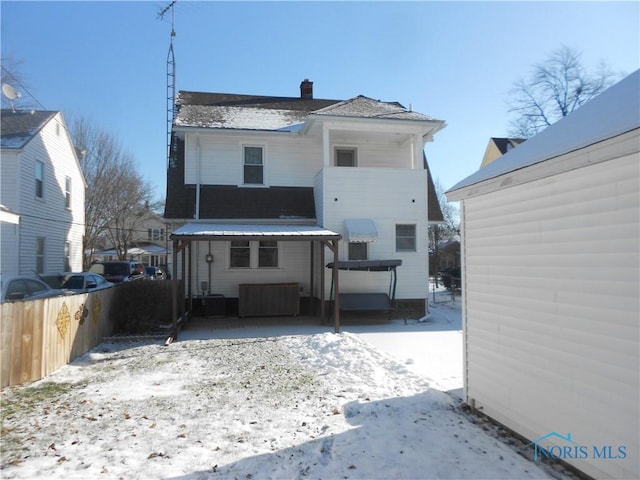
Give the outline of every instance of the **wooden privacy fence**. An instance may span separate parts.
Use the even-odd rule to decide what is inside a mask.
[[[0,386],[2,387],[40,380],[100,344],[104,338],[114,334],[122,324],[121,319],[130,316],[129,305],[134,304],[139,306],[135,310],[144,311],[145,303],[137,303],[136,298],[144,291],[148,297],[150,289],[155,292],[154,297],[170,298],[172,281],[145,281],[122,285],[94,292],[35,300],[4,303],[0,305]]]

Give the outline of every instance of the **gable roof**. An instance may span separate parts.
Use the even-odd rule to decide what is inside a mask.
[[[435,121],[436,119],[423,114],[406,109],[404,106],[397,102],[383,102],[379,100],[375,100],[359,94],[357,97],[334,104],[317,111],[311,112],[313,115],[324,116],[334,116],[358,118],[376,118],[383,119],[404,120]]]
[[[512,149],[524,142],[527,139],[517,138],[510,138],[496,137],[492,137],[491,139],[498,149],[501,154],[505,154]]]
[[[10,149],[22,149],[58,112],[56,111],[18,111],[14,112],[9,109],[2,109],[0,116],[0,147]]]
[[[466,188],[557,157],[586,147],[625,133],[640,127],[640,70],[637,70],[573,112],[488,165],[458,183],[446,192],[450,198],[458,198],[457,192]]]

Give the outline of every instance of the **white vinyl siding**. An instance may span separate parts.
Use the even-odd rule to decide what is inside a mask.
[[[639,159],[637,154],[615,158],[615,151],[607,151],[610,160],[464,200],[464,265],[466,398],[484,412],[532,440],[553,431],[568,434],[581,445],[626,445],[628,459],[612,461],[582,459],[571,461],[576,467],[595,477],[633,478],[638,476],[638,429],[640,400],[638,323],[640,282],[639,241]]]
[[[84,180],[72,145],[65,129],[55,126],[64,121],[61,115],[57,113],[20,152],[2,153],[3,160],[2,171],[2,203],[20,216],[19,232],[13,236],[14,240],[8,244],[3,242],[3,258],[7,251],[17,260],[11,262],[10,270],[4,270],[8,264],[3,264],[3,272],[10,273],[32,274],[38,267],[35,255],[38,237],[46,239],[46,248],[42,268],[44,273],[65,271],[65,244],[70,243],[70,266],[73,271],[82,271],[82,241],[84,233]],[[38,161],[43,165],[42,173],[43,198],[37,198],[36,175]],[[67,195],[67,178],[74,190],[69,199],[70,207],[66,209]],[[4,189],[10,178],[12,187]]]
[[[323,169],[316,179],[317,198],[316,208],[318,217],[323,219],[323,226],[333,231],[344,233],[344,219],[370,218],[374,221],[379,234],[377,240],[368,245],[369,260],[400,259],[404,263],[397,269],[398,279],[396,295],[397,299],[424,299],[428,291],[427,204],[426,200],[427,170],[357,168],[330,167]],[[389,272],[364,272],[340,271],[340,288],[342,292],[389,292]],[[396,224],[412,224],[416,226],[416,251],[396,252]],[[340,260],[348,260],[348,239],[340,240]],[[327,249],[327,262],[333,256]],[[329,282],[327,282],[327,299],[329,294]]]

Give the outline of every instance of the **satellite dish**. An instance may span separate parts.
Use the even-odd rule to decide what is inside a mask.
[[[3,82],[2,87],[2,91],[5,96],[10,100],[12,101],[16,99],[17,98],[21,97],[21,93],[15,90],[15,88],[9,84]]]
[[[3,82],[2,86],[2,90],[3,94],[7,97],[11,106],[12,111],[15,113],[15,109],[13,103],[14,100],[21,97],[21,93],[15,90],[15,88],[9,84]]]

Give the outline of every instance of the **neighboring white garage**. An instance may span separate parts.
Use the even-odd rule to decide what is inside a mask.
[[[465,402],[531,440],[536,457],[560,457],[595,478],[640,479],[640,306],[640,207],[640,71],[635,72],[579,109],[451,188],[447,193],[449,201],[461,201],[463,273],[463,311],[465,366]]]

